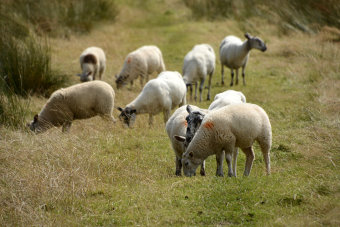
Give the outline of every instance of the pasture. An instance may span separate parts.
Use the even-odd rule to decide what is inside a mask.
[[[192,20],[189,9],[179,0],[165,1],[150,1],[146,4],[139,4],[133,1],[119,1],[120,12],[115,23],[101,23],[88,34],[71,35],[67,38],[54,37],[49,39],[52,55],[52,67],[70,76],[72,84],[79,83],[79,55],[88,46],[99,46],[106,52],[107,67],[103,77],[116,91],[115,107],[123,107],[134,99],[142,89],[138,81],[119,90],[115,86],[115,74],[119,73],[126,55],[142,45],[157,45],[162,51],[167,70],[182,72],[183,57],[195,44],[208,43],[214,48],[217,57],[216,68],[212,81],[212,99],[216,94],[229,89],[230,71],[225,68],[225,86],[221,85],[221,67],[219,63],[218,50],[221,41],[225,36],[233,34],[243,39],[246,31],[263,39],[268,48],[265,53],[252,49],[246,70],[246,87],[240,83],[231,89],[244,92],[248,102],[260,105],[267,113],[272,124],[273,142],[271,152],[272,175],[266,176],[263,158],[258,145],[254,145],[256,157],[249,177],[242,177],[246,156],[240,151],[238,158],[237,178],[226,178],[227,165],[224,161],[224,178],[215,176],[216,162],[213,155],[206,160],[206,177],[197,176],[191,178],[175,176],[175,156],[166,133],[162,113],[156,116],[153,127],[148,127],[148,115],[138,115],[134,129],[124,128],[120,122],[113,124],[98,117],[73,122],[70,133],[62,133],[60,128],[53,128],[42,134],[35,135],[25,128],[15,129],[0,126],[0,226],[28,225],[63,226],[89,225],[94,226],[232,226],[236,225],[265,226],[340,226],[340,171],[340,43],[334,39],[334,33],[326,28],[315,34],[307,34],[295,31],[284,35],[279,33],[276,26],[260,18],[256,18],[243,26],[231,19],[215,20]],[[35,113],[39,112],[47,99],[40,96],[30,96],[30,113],[26,116],[27,122],[31,121]],[[203,90],[203,103],[187,99],[189,103],[206,109],[212,101],[206,101],[207,89]],[[114,117],[118,119],[119,111],[114,110]]]

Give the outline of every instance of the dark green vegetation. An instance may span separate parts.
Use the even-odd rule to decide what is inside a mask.
[[[259,147],[255,145],[256,158],[249,178],[242,177],[245,159],[243,152],[239,154],[237,178],[215,177],[216,166],[214,157],[207,158],[207,177],[175,177],[175,157],[164,129],[163,116],[157,116],[153,127],[146,126],[147,116],[137,116],[135,129],[124,129],[120,123],[114,125],[97,117],[87,120],[73,122],[70,134],[62,134],[60,128],[50,130],[43,134],[35,135],[22,130],[0,126],[0,225],[43,225],[148,226],[223,226],[234,225],[257,226],[339,226],[340,198],[339,164],[340,160],[340,99],[340,48],[337,39],[340,33],[335,27],[322,28],[321,32],[311,35],[299,32],[278,36],[276,25],[255,17],[252,22],[258,31],[251,33],[264,39],[268,48],[267,52],[252,51],[246,71],[247,86],[239,85],[232,88],[244,92],[248,101],[262,106],[268,113],[273,129],[273,145],[271,151],[272,176],[265,176],[265,168]],[[82,50],[91,45],[102,47],[107,54],[108,66],[103,79],[114,87],[114,76],[121,68],[126,54],[142,45],[151,44],[158,45],[162,51],[167,69],[181,71],[184,55],[197,43],[210,43],[217,53],[220,42],[225,36],[231,34],[242,37],[245,31],[234,19],[192,21],[190,9],[186,8],[182,0],[156,1],[128,1],[122,0],[118,2],[121,12],[115,24],[102,24],[86,35],[70,35],[69,39],[51,38],[50,44],[53,61],[51,67],[70,74],[72,83],[78,83],[79,78],[73,75],[80,71],[78,57]],[[137,81],[132,89],[116,90],[115,106],[124,106],[136,97],[141,89]],[[30,96],[29,113],[24,116],[28,122],[42,107],[47,99],[42,97]],[[220,66],[217,60],[217,68],[213,77],[212,96],[230,88],[220,85]],[[188,102],[206,109],[211,102],[196,103]],[[226,69],[226,82],[231,78]],[[118,110],[113,114],[118,117]]]
[[[253,18],[260,17],[267,20],[267,23],[277,24],[281,32],[288,32],[289,30],[296,29],[305,32],[311,32],[320,30],[321,27],[326,25],[340,28],[340,5],[337,0],[287,0],[283,1],[263,0],[183,0],[185,3],[192,11],[194,18],[198,19],[204,17],[213,20],[224,18],[229,18],[239,21],[248,28],[251,27],[248,23]]]

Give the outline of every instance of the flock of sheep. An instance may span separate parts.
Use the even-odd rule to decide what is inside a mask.
[[[176,175],[181,175],[182,168],[186,176],[195,175],[197,167],[201,166],[200,174],[205,176],[205,159],[211,155],[216,155],[217,166],[216,175],[223,176],[223,160],[225,156],[228,166],[228,176],[236,176],[237,157],[239,148],[246,154],[246,161],[244,175],[249,176],[254,158],[253,141],[258,141],[264,158],[267,174],[270,174],[270,150],[272,138],[270,121],[265,111],[260,107],[254,104],[246,103],[246,97],[240,92],[229,90],[216,95],[208,109],[202,109],[193,105],[186,105],[186,95],[188,89],[192,100],[192,88],[195,84],[195,95],[193,99],[197,100],[197,89],[199,81],[200,102],[202,99],[202,93],[205,80],[208,74],[209,80],[207,100],[210,100],[211,78],[214,73],[216,57],[213,48],[207,44],[195,45],[185,57],[182,71],[183,77],[179,72],[171,71],[166,71],[161,50],[155,46],[144,46],[128,54],[121,71],[116,77],[116,84],[117,90],[129,83],[133,86],[133,81],[140,77],[140,82],[143,88],[140,94],[124,108],[117,107],[120,112],[119,119],[128,127],[132,127],[138,114],[149,113],[149,125],[153,125],[153,115],[163,112],[167,133],[176,156]],[[53,93],[39,114],[35,115],[33,121],[28,125],[32,131],[38,133],[43,132],[52,127],[62,126],[62,131],[69,131],[73,120],[80,119],[86,119],[98,115],[115,122],[113,115],[115,93],[112,87],[108,83],[101,81],[106,65],[105,52],[99,47],[89,47],[80,56],[80,62],[82,73],[78,75],[82,83],[58,90]],[[228,36],[222,41],[219,49],[222,79],[220,83],[224,84],[224,65],[231,69],[231,82],[229,86],[233,86],[234,69],[236,73],[236,84],[238,84],[238,69],[242,67],[243,84],[245,85],[245,69],[251,48],[266,51],[266,44],[259,38],[245,33],[246,40],[242,41],[234,36]],[[149,75],[155,72],[159,74],[157,78],[149,80]],[[177,106],[179,107],[171,116],[171,110]],[[144,79],[146,83],[144,87]]]

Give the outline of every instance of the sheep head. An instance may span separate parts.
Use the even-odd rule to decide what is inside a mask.
[[[119,116],[119,118],[126,126],[131,128],[133,125],[135,121],[136,117],[136,109],[133,109],[129,107],[127,107],[123,109],[120,107],[116,108],[122,113]]]
[[[189,152],[185,152],[182,156],[181,162],[182,162],[183,169],[184,175],[188,177],[195,176],[196,174],[196,170],[198,166],[202,163],[202,160],[195,157],[194,152],[190,151]]]
[[[201,124],[203,120],[205,115],[202,113],[198,111],[192,111],[192,109],[190,105],[187,105],[187,111],[189,114],[186,118],[187,124],[187,128],[185,140],[184,145],[186,147],[188,147],[189,143],[190,143],[194,136]]]
[[[257,37],[251,36],[250,34],[246,33],[245,32],[245,37],[246,37],[248,41],[248,45],[249,49],[254,49],[252,48],[260,50],[263,52],[267,50],[266,44],[261,39]]]

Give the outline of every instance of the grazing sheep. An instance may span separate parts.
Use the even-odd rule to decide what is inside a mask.
[[[233,104],[238,104],[245,103],[246,99],[242,92],[231,90],[229,90],[222,93],[217,94],[214,99],[214,100],[209,107],[208,110],[201,109],[200,111],[193,111],[189,104],[187,107],[187,111],[189,114],[186,119],[187,121],[187,131],[185,136],[176,136],[175,138],[179,141],[184,142],[185,147],[187,147],[196,133],[202,122],[206,113],[209,111],[214,111],[223,107]],[[237,173],[236,172],[237,164],[238,148],[236,148],[232,154],[226,154],[226,160],[229,168],[231,168],[231,158],[233,158],[233,164],[232,162],[233,172],[233,176],[236,177]]]
[[[197,99],[197,89],[198,81],[200,81],[200,85],[199,89],[200,93],[200,101],[202,101],[202,94],[205,78],[209,73],[209,82],[207,100],[210,100],[211,81],[215,68],[215,54],[213,49],[210,45],[206,44],[202,44],[198,45],[195,45],[191,51],[187,53],[184,59],[183,70],[183,79],[188,87],[190,87],[190,97],[192,101],[192,84],[195,84],[195,102]]]
[[[149,113],[149,125],[151,126],[153,122],[153,115],[155,115],[162,111],[163,111],[165,124],[170,116],[171,109],[178,105],[181,106],[186,104],[186,87],[181,75],[178,72],[166,71],[161,73],[160,73],[158,77],[149,81],[144,87],[141,93],[130,103],[123,109],[119,106],[118,109],[121,113],[119,117],[121,121],[123,121],[126,126],[131,127],[134,123],[137,114]]]
[[[115,93],[112,87],[108,83],[101,81],[92,81],[84,83],[71,86],[67,88],[56,90],[51,96],[39,114],[34,116],[34,120],[28,125],[33,132],[41,133],[54,126],[62,126],[62,132],[69,131],[72,121],[78,119],[87,119],[99,115],[115,122],[116,121],[112,115],[114,104]]]
[[[187,176],[195,175],[196,169],[207,157],[214,154],[216,155],[217,167],[216,175],[223,176],[223,149],[226,154],[231,154],[235,147],[240,147],[246,155],[246,161],[244,175],[249,176],[254,158],[254,152],[252,146],[255,140],[259,143],[265,162],[267,174],[270,174],[270,150],[272,139],[271,125],[268,117],[265,111],[260,107],[254,104],[236,104],[227,106],[215,111],[211,111],[205,116],[201,126],[192,140],[182,157],[182,162],[184,173]],[[228,176],[233,176],[232,169],[228,167]]]
[[[176,156],[176,170],[175,174],[178,176],[182,175],[181,174],[182,165],[181,160],[183,154],[188,144],[182,142],[175,138],[178,137],[185,137],[187,130],[187,123],[186,118],[188,115],[187,106],[183,106],[179,108],[178,108],[169,119],[166,124],[166,129],[169,139],[170,137],[171,144]],[[190,109],[204,113],[205,113],[208,111],[197,107],[192,105]],[[205,162],[203,162],[201,166],[200,174],[203,176],[205,175]]]
[[[149,79],[149,75],[156,71],[158,74],[163,71],[165,71],[165,66],[162,55],[161,50],[156,46],[142,46],[142,47],[128,54],[126,58],[122,69],[118,76],[116,74],[116,85],[118,89],[124,86],[130,82],[132,86],[134,80],[140,75],[140,81],[142,87],[143,85],[143,79],[145,78],[147,83]]]
[[[78,74],[76,75],[80,76],[80,81],[83,82],[90,81],[98,79],[101,80],[106,67],[106,59],[104,51],[100,48],[96,47],[90,47],[86,49],[85,49],[80,56],[80,65],[82,70],[82,74]]]
[[[236,86],[238,83],[238,70],[241,66],[242,68],[243,85],[246,85],[245,80],[245,68],[249,57],[249,53],[251,49],[257,49],[262,51],[263,53],[267,48],[265,44],[261,39],[257,37],[253,37],[246,32],[245,36],[247,40],[243,42],[237,37],[233,36],[229,36],[225,37],[220,46],[219,50],[221,66],[221,71],[222,79],[221,83],[224,84],[224,65],[231,69],[231,81],[230,86],[234,86],[233,85],[234,70],[236,70]]]

